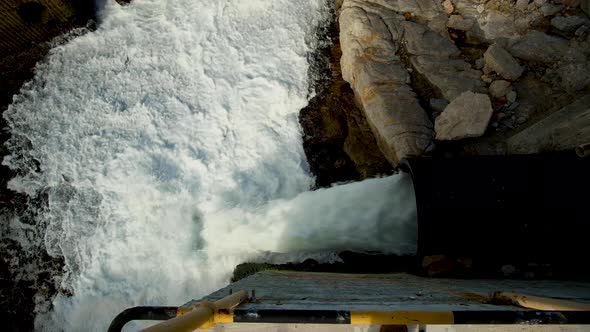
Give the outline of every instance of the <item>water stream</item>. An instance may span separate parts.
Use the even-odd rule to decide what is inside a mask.
[[[11,189],[31,196],[47,195],[46,206],[35,215],[46,228],[42,240],[50,255],[65,257],[65,270],[59,286],[71,293],[56,296],[48,313],[40,312],[35,323],[38,330],[104,331],[112,318],[126,307],[138,305],[177,305],[208,293],[226,284],[235,265],[266,252],[290,253],[292,260],[313,256],[334,259],[328,253],[343,249],[384,251],[402,254],[415,252],[415,206],[410,180],[400,175],[309,192],[313,182],[302,147],[298,111],[307,104],[309,87],[307,53],[313,51],[316,26],[327,19],[328,11],[323,0],[137,0],[125,8],[112,1],[106,2],[98,29],[54,48],[46,61],[38,66],[36,78],[26,85],[5,114],[12,136],[8,144],[11,154],[3,162],[20,174],[8,183]],[[16,220],[11,226],[14,233],[29,226]]]

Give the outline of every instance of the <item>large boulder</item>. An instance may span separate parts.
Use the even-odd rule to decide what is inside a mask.
[[[521,37],[513,39],[507,46],[507,50],[514,56],[524,60],[540,62],[555,62],[560,60],[568,51],[568,41],[562,38],[548,35],[539,31],[534,30]]]
[[[373,132],[380,148],[390,163],[396,167],[403,158],[422,154],[431,143],[433,134],[432,125],[426,113],[419,103],[409,84],[410,78],[400,59],[396,54],[399,48],[399,39],[403,29],[400,24],[404,18],[389,7],[398,6],[403,2],[375,1],[344,0],[339,18],[341,47],[342,51],[341,66],[344,80],[349,82]],[[407,1],[404,3],[411,7],[420,8],[417,3],[431,4],[429,0]],[[432,2],[433,8],[439,8]],[[430,11],[426,8],[422,13]]]
[[[428,55],[444,57],[455,56],[459,55],[460,51],[450,40],[431,30],[426,26],[412,22],[407,21],[400,23],[404,29],[404,34],[405,46],[408,53],[412,55]]]
[[[429,83],[438,88],[444,98],[448,100],[452,100],[459,96],[463,92],[468,91],[481,92],[485,91],[484,83],[480,79],[482,73],[478,70],[472,69],[468,63],[460,59],[450,59],[442,57],[428,56],[416,56],[410,58],[410,62],[415,69],[426,78]]]
[[[590,95],[585,95],[572,103],[555,112],[508,139],[508,152],[516,154],[527,154],[538,153],[546,151],[555,151],[572,149],[578,145],[590,142]]]
[[[412,22],[404,22],[400,24],[404,28],[403,39],[406,52],[409,56],[410,63],[420,74],[424,76],[429,83],[440,91],[441,95],[448,100],[452,100],[465,91],[483,91],[484,85],[480,78],[482,74],[479,70],[472,69],[470,64],[463,60],[458,58],[460,51],[449,39],[438,33],[433,31],[429,27]]]
[[[470,137],[478,137],[484,134],[492,115],[493,111],[490,100],[487,94],[477,94],[469,91],[462,93],[459,97],[452,101],[436,120],[435,124],[436,140],[457,140]]]
[[[585,24],[589,24],[590,20],[584,16],[556,16],[551,21],[551,25],[557,29],[566,32],[574,32],[580,27]]]
[[[497,44],[492,44],[487,50],[484,55],[485,66],[490,70],[494,71],[504,78],[510,80],[515,80],[519,78],[522,74],[524,70],[515,58],[503,48]]]

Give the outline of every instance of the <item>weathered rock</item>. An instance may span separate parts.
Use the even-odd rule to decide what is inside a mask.
[[[552,16],[560,12],[564,9],[564,6],[562,5],[550,4],[543,4],[545,5],[541,6],[540,10],[544,16]]]
[[[489,88],[490,95],[495,98],[499,98],[505,96],[510,90],[511,83],[507,81],[503,80],[497,80],[492,82]]]
[[[442,4],[444,11],[448,14],[449,14],[453,13],[454,9],[454,6],[451,0],[444,0]]]
[[[444,98],[451,101],[465,91],[476,91],[480,92],[485,90],[484,84],[481,80],[481,71],[472,69],[468,63],[462,60],[447,59],[433,56],[417,56],[410,59],[411,65],[433,85],[439,89]]]
[[[433,134],[432,125],[426,113],[421,107],[409,84],[409,76],[396,53],[398,49],[398,41],[403,29],[399,23],[404,19],[395,12],[386,8],[397,10],[406,6],[415,6],[414,10],[419,11],[423,15],[430,12],[428,8],[430,2],[425,0],[392,2],[377,0],[372,0],[375,4],[352,0],[345,0],[342,6],[340,17],[340,39],[342,52],[341,65],[344,80],[349,82],[374,134],[380,149],[391,164],[396,166],[402,158],[422,154],[431,143]],[[422,9],[418,8],[418,2],[427,6]],[[438,8],[432,1],[433,13]],[[418,50],[422,46],[416,42]]]
[[[527,8],[529,4],[529,0],[517,0],[515,6],[518,9],[523,10]]]
[[[428,28],[442,36],[443,38],[450,39],[447,27],[447,24],[448,18],[446,14],[442,14],[435,17],[431,20],[428,23]]]
[[[456,140],[469,137],[478,137],[484,134],[492,115],[493,111],[489,97],[485,94],[478,94],[470,92],[465,92],[450,103],[440,116],[436,119],[435,124],[436,140]]]
[[[413,22],[406,21],[401,24],[404,29],[404,37],[406,44],[406,49],[409,54],[414,55],[431,55],[444,57],[451,56],[456,56],[460,54],[459,50],[452,42],[424,26]]]
[[[573,93],[584,89],[590,86],[590,62],[568,62],[566,61],[560,65],[555,71],[557,78],[556,80],[551,80],[554,86],[558,87]]]
[[[568,50],[568,41],[562,38],[547,35],[538,31],[531,31],[524,36],[511,41],[507,47],[507,50],[514,56],[518,58],[530,61],[547,62],[552,62],[560,60],[565,55]]]
[[[556,28],[562,31],[567,32],[574,32],[580,27],[586,24],[590,23],[590,21],[587,17],[577,16],[556,16],[551,21],[551,25]]]
[[[514,19],[509,15],[495,11],[491,11],[487,16],[483,22],[482,29],[485,33],[485,37],[489,40],[493,40],[497,38],[504,37],[509,37],[513,36],[518,35],[514,22]]]
[[[571,8],[575,8],[581,5],[581,0],[563,0],[561,1],[564,6]]]
[[[507,51],[497,44],[492,44],[488,49],[484,55],[485,65],[488,68],[494,71],[504,78],[511,80],[515,80],[519,78],[522,74],[524,70],[520,65],[517,60],[512,57]]]
[[[543,5],[548,1],[545,0],[535,0],[533,1],[534,3],[537,7],[541,7]],[[566,1],[568,0],[564,0]]]
[[[513,103],[515,102],[517,97],[517,93],[516,92],[512,90],[513,91],[509,91],[506,96],[507,100],[511,103]]]
[[[480,70],[484,68],[485,62],[484,58],[480,58],[475,61],[475,68]]]
[[[508,140],[508,151],[511,153],[525,153],[523,154],[537,153],[545,151],[554,151],[572,149],[576,146],[590,141],[590,95],[586,95],[567,106],[534,124],[521,132],[515,135]]]
[[[443,12],[442,5],[439,0],[400,0],[396,1],[384,0],[345,0],[342,5],[342,9],[356,7],[361,8],[367,12],[378,14],[383,17],[384,12],[388,11],[400,13],[409,13],[418,18],[426,20],[429,20]]]
[[[527,121],[529,118],[539,116],[545,113],[553,111],[568,103],[567,101],[570,97],[554,93],[552,89],[547,83],[536,78],[532,72],[523,77],[513,85],[518,95],[520,105],[516,110],[516,117]]]
[[[463,16],[459,15],[451,15],[447,23],[447,27],[450,28],[458,30],[466,31],[470,30],[473,26],[475,22],[473,19],[465,18]]]
[[[440,99],[432,98],[429,103],[430,103],[430,107],[436,112],[443,112],[446,107],[447,107],[449,103],[448,101],[444,99]]]
[[[575,31],[575,36],[583,39],[589,35],[590,31],[590,25],[584,25],[580,27]]]

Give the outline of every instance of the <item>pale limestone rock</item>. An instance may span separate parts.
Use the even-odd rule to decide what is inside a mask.
[[[489,97],[485,94],[478,94],[470,92],[465,92],[452,101],[436,120],[435,124],[436,140],[456,140],[469,137],[478,137],[484,134],[492,115],[493,111]]]
[[[510,90],[511,83],[507,81],[503,80],[497,80],[492,82],[489,88],[489,92],[491,96],[495,98],[499,98],[505,96]]]
[[[445,57],[452,56],[457,56],[460,54],[460,50],[449,40],[445,38],[424,26],[413,22],[406,21],[401,23],[404,30],[404,37],[406,44],[406,49],[409,54],[414,55],[432,55]]]
[[[481,92],[485,91],[484,84],[480,78],[482,74],[479,70],[474,70],[466,61],[455,59],[449,59],[431,56],[417,56],[410,59],[411,63],[416,70],[423,75],[430,83],[438,88],[446,99],[451,101],[465,91],[474,91]]]
[[[411,8],[421,15],[430,15],[437,10],[433,2],[424,0],[395,2],[379,0],[364,1],[352,0],[344,0],[339,20],[340,26],[340,39],[342,51],[341,65],[343,77],[350,84],[382,151],[390,163],[396,167],[403,158],[422,154],[431,143],[433,134],[432,125],[426,113],[421,107],[409,84],[409,75],[396,54],[399,47],[399,40],[403,30],[400,23],[404,18],[394,11],[408,11],[400,8]]]
[[[514,80],[518,79],[522,74],[524,70],[520,65],[517,60],[498,44],[492,44],[487,50],[484,55],[485,66],[491,70],[497,73],[505,79]]]
[[[486,39],[490,40],[494,40],[498,38],[505,37],[509,37],[516,36],[520,35],[519,30],[514,15],[510,14],[503,13],[496,11],[490,11],[485,17],[485,19],[480,19],[480,24],[483,31]]]
[[[542,62],[552,62],[560,60],[568,51],[568,41],[560,37],[550,36],[538,31],[533,30],[524,36],[514,39],[508,44],[506,49],[514,56],[524,60]]]
[[[450,101],[465,91],[480,91],[483,87],[483,83],[479,78],[482,72],[472,69],[470,64],[460,59],[450,59],[457,56],[461,53],[458,49],[449,39],[445,38],[424,26],[413,22],[402,22],[401,24],[404,29],[404,43],[407,52],[410,56],[410,62],[413,68],[421,74],[433,85],[438,88],[444,97]]]

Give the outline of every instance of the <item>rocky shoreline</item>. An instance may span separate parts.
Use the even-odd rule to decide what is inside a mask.
[[[387,161],[378,147],[372,132],[361,109],[357,106],[354,93],[347,82],[343,80],[340,62],[342,54],[339,38],[336,13],[337,7],[332,3],[330,20],[318,29],[316,37],[320,42],[318,46],[310,56],[310,68],[309,75],[314,95],[307,106],[300,111],[299,119],[303,132],[303,144],[307,159],[310,166],[311,173],[316,176],[316,187],[326,187],[336,183],[354,181],[393,173],[393,168]]]
[[[388,168],[380,166],[376,173],[359,168],[362,159],[369,164],[376,160],[365,155],[355,156],[345,147],[338,157],[330,158],[317,142],[330,141],[329,151],[338,150],[344,140],[362,142],[355,150],[372,151],[374,157],[383,154],[393,168],[405,157],[436,155],[449,156],[530,153],[571,149],[590,140],[586,97],[590,91],[590,20],[587,15],[589,1],[539,0],[534,1],[476,0],[345,0],[336,2],[336,17],[339,33],[332,33],[330,90],[314,99],[301,115],[308,159],[321,187],[344,178],[356,179],[352,166],[367,178]],[[350,118],[359,119],[361,131],[350,130]],[[575,135],[562,133],[565,126],[578,131]],[[367,128],[373,133],[378,149],[372,144]]]
[[[439,155],[446,156],[527,153],[568,149],[578,144],[590,142],[590,37],[589,0],[336,0],[333,9],[334,19],[318,30],[320,42],[315,54],[310,55],[311,67],[310,77],[315,81],[313,97],[300,114],[304,148],[318,187],[390,174],[404,157]],[[4,262],[0,266],[0,310],[5,321],[10,322],[7,331],[32,330],[37,291],[56,294],[54,276],[63,266],[62,260],[49,257],[41,247],[24,251],[14,239],[3,239],[0,250]],[[45,56],[50,44],[40,44],[18,55],[5,58],[1,63],[4,86],[0,98],[0,110],[4,111],[23,83],[33,77],[35,64]],[[2,165],[0,207],[9,215],[21,215],[23,222],[27,221],[27,200],[6,189],[6,183],[14,175]],[[319,266],[310,260],[302,265],[264,266],[270,268],[342,270],[344,266]],[[23,276],[15,266],[32,265],[37,274]],[[430,265],[457,265],[446,257],[435,257]],[[2,220],[0,230],[6,235],[10,220]],[[416,267],[403,258],[404,271]],[[5,129],[0,139],[6,141],[9,134]],[[38,197],[36,204],[43,205],[43,197]],[[41,233],[41,225],[31,225]],[[246,270],[258,267],[241,266]]]
[[[20,221],[31,226],[32,232],[23,235],[28,239],[43,238],[44,226],[35,224],[34,209],[29,209],[29,205],[44,206],[44,197],[37,197],[31,200],[24,195],[15,193],[7,188],[7,182],[15,176],[14,172],[4,165],[0,165],[0,209],[2,220],[0,220],[0,256],[2,260],[0,264],[0,319],[8,323],[3,327],[7,331],[33,331],[36,309],[43,308],[50,309],[50,303],[46,302],[59,291],[56,287],[59,283],[54,277],[60,274],[64,266],[63,258],[51,257],[40,242],[25,249],[21,243],[6,234],[11,234],[10,225],[13,216],[19,216]],[[31,43],[24,48],[13,50],[3,50],[0,55],[0,113],[4,113],[12,101],[13,97],[27,81],[33,79],[37,63],[43,60],[51,48],[57,43],[64,42],[86,31],[95,29],[95,8],[91,1],[71,4],[78,14],[70,21],[62,21],[32,22],[44,25],[44,34],[39,37],[45,42]],[[0,116],[0,124],[3,129],[0,133],[0,155],[3,159],[9,153],[4,143],[11,137],[5,118]]]

